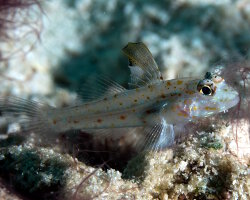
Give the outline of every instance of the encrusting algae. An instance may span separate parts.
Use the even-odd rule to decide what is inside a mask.
[[[176,149],[163,152],[151,154],[148,155],[146,159],[149,163],[146,171],[146,175],[142,185],[145,190],[149,191],[153,198],[157,199],[244,199],[246,200],[250,198],[249,193],[248,178],[246,169],[243,165],[236,161],[235,157],[220,150],[217,150],[217,145],[213,148],[204,148],[203,143],[199,140],[203,138],[192,138],[179,145]],[[207,137],[205,133],[203,133],[203,137]],[[172,157],[169,157],[172,153]]]
[[[1,164],[0,171],[2,177],[9,178],[15,186],[18,189],[32,197],[39,199],[47,198],[56,199],[137,199],[145,200],[156,199],[164,200],[169,199],[238,199],[245,200],[249,199],[249,192],[248,179],[246,167],[236,160],[238,159],[225,152],[224,148],[217,148],[224,145],[222,138],[216,137],[212,134],[203,132],[197,137],[190,137],[184,142],[172,149],[159,152],[150,152],[143,155],[139,155],[130,161],[123,173],[110,169],[105,172],[100,168],[94,168],[77,161],[68,155],[59,153],[49,148],[39,148],[26,145],[16,145],[1,149]],[[209,140],[210,144],[204,148],[204,140]]]

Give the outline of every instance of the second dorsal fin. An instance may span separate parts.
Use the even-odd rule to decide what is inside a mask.
[[[122,86],[109,78],[110,77],[104,76],[99,76],[98,78],[92,79],[86,82],[78,92],[78,94],[80,98],[83,102],[88,102],[100,99],[101,98],[104,96],[112,95],[120,93],[125,91],[127,89]]]
[[[131,82],[129,83],[130,87],[134,88],[152,84],[153,83],[162,81],[163,79],[162,75],[151,53],[145,44],[141,42],[137,42],[139,43],[128,43],[123,49],[124,54],[128,57],[129,62],[129,66],[131,73]]]

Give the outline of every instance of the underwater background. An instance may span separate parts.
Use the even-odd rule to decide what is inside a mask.
[[[24,98],[45,102],[52,106],[61,107],[68,105],[77,100],[77,94],[86,89],[89,84],[94,88],[99,76],[105,75],[126,87],[129,79],[128,61],[121,50],[128,42],[143,42],[147,45],[166,79],[181,77],[200,77],[216,66],[223,66],[231,84],[236,84],[242,99],[239,117],[233,112],[212,120],[211,124],[202,121],[197,130],[191,129],[197,136],[187,136],[175,148],[160,152],[153,152],[142,156],[128,153],[131,148],[123,144],[114,156],[101,156],[86,153],[83,149],[100,150],[99,146],[108,146],[108,150],[113,149],[114,141],[109,139],[105,145],[101,142],[93,143],[84,132],[80,142],[78,137],[73,139],[73,144],[63,143],[57,140],[47,144],[36,145],[35,138],[25,138],[11,133],[19,130],[18,117],[14,123],[9,123],[5,116],[0,117],[1,140],[0,163],[0,199],[249,199],[249,170],[250,160],[249,123],[249,77],[250,69],[249,58],[250,36],[250,0],[163,0],[159,1],[149,0],[46,0],[42,1],[32,0],[0,0],[0,77],[1,83],[0,92],[1,96],[13,95]],[[77,150],[71,147],[77,145]]]

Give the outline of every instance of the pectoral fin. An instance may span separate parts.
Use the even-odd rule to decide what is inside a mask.
[[[168,147],[174,144],[175,135],[174,133],[174,129],[172,124],[167,124],[166,120],[163,117],[160,122],[151,128],[145,128],[144,131],[145,137],[136,145],[137,151],[142,152],[140,151],[145,151],[149,150],[158,151]]]

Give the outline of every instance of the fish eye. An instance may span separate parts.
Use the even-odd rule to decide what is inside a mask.
[[[216,90],[216,86],[214,84],[212,80],[206,79],[202,79],[204,80],[200,80],[197,86],[197,91],[204,95],[209,96],[214,95]]]
[[[200,89],[200,93],[206,95],[211,95],[212,94],[212,90],[209,86],[205,85]]]

